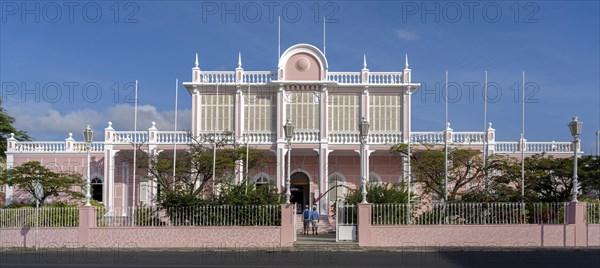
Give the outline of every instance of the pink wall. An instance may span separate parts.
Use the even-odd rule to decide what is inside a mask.
[[[72,228],[39,228],[39,246],[51,248],[56,247],[75,247],[78,243],[78,232],[76,227]],[[34,247],[36,240],[36,228],[32,227],[25,227],[21,228],[0,228],[0,247]]]
[[[264,248],[269,247],[280,247],[280,227],[238,226],[240,227],[148,227],[92,228],[89,231],[90,242],[87,246],[100,248],[113,247],[116,245],[124,245],[133,246],[141,248],[172,248],[176,247],[229,248],[260,247]]]

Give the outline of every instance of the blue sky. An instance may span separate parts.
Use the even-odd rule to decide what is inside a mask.
[[[571,139],[566,124],[577,114],[583,122],[582,148],[587,153],[594,153],[595,131],[600,128],[600,7],[597,1],[487,2],[332,1],[328,2],[274,2],[148,1],[116,2],[112,1],[70,2],[2,2],[0,8],[0,96],[6,109],[17,119],[16,126],[31,133],[36,140],[64,140],[71,131],[79,141],[84,124],[91,123],[97,131],[103,129],[108,121],[113,121],[115,129],[128,130],[133,128],[131,81],[140,80],[140,129],[147,129],[154,120],[159,129],[171,129],[173,125],[175,79],[190,81],[195,52],[199,53],[200,68],[204,70],[233,70],[237,64],[237,53],[242,52],[244,70],[275,70],[277,63],[277,16],[282,16],[281,51],[296,43],[308,43],[323,48],[323,16],[327,17],[327,55],[330,71],[359,71],[362,67],[362,55],[366,54],[370,71],[401,71],[404,67],[404,56],[407,52],[414,81],[423,83],[422,89],[413,96],[413,131],[442,130],[444,123],[443,86],[444,72],[448,69],[451,84],[460,86],[460,97],[456,86],[450,89],[449,119],[455,131],[477,131],[483,129],[483,101],[482,94],[484,71],[488,71],[489,81],[497,84],[500,88],[491,92],[488,116],[497,132],[497,140],[518,140],[521,129],[521,106],[516,88],[520,88],[522,70],[526,72],[526,138],[530,141],[566,141]],[[180,86],[180,129],[190,129],[191,98]]]

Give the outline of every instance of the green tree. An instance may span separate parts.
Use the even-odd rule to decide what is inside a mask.
[[[204,199],[208,196],[215,200],[217,197],[212,196],[213,158],[213,144],[216,144],[215,176],[217,185],[224,184],[231,181],[237,173],[236,161],[246,161],[246,147],[230,143],[231,139],[230,133],[223,133],[222,138],[215,140],[208,139],[200,140],[193,139],[187,148],[183,148],[177,152],[175,171],[175,176],[173,176],[173,151],[147,152],[141,145],[137,149],[137,167],[147,169],[149,175],[148,179],[155,181],[160,189],[160,194],[156,200],[159,204],[171,206],[189,204],[189,205],[202,204],[209,201]],[[248,156],[249,169],[262,169],[266,163],[267,156],[265,152],[250,148]],[[118,153],[126,162],[133,162],[133,152],[125,150]]]
[[[448,149],[448,200],[454,200],[459,199],[467,186],[474,188],[482,188],[484,173],[488,169],[496,164],[494,158],[490,158],[484,170],[481,152],[475,150],[454,147]],[[421,144],[418,146],[414,146],[411,155],[411,172],[415,182],[423,185],[423,194],[437,196],[443,199],[445,196],[445,152],[434,146],[429,144]],[[408,144],[396,144],[391,148],[391,152],[406,157],[408,156]]]
[[[42,204],[48,197],[53,196],[66,195],[74,199],[79,199],[83,197],[81,189],[84,189],[85,182],[80,174],[72,172],[54,172],[43,166],[38,161],[31,161],[1,172],[0,180],[0,184],[7,184],[11,186],[17,186],[30,194]],[[37,183],[41,184],[43,191],[42,196],[36,196],[36,187]]]
[[[580,188],[584,195],[594,198],[598,199],[600,196],[600,157],[591,155],[587,155],[581,157],[578,161],[578,179],[580,183],[581,188]]]
[[[1,105],[2,103],[0,99],[0,159],[2,163],[6,159],[6,155],[5,153],[7,149],[7,139],[11,137],[11,133],[14,133],[16,139],[22,141],[27,140],[31,139],[25,131],[17,130],[13,125],[16,120],[5,112]]]
[[[367,202],[372,203],[407,203],[408,199],[408,193],[407,189],[404,184],[373,183],[367,183]],[[356,204],[361,203],[362,199],[362,188],[358,188],[350,191],[350,193],[345,197],[345,201],[350,204]]]
[[[571,200],[573,165],[573,158],[557,158],[543,154],[536,154],[525,158],[524,173],[525,180],[524,199],[525,202],[566,202]],[[522,200],[521,193],[522,178],[521,171],[521,160],[517,158],[503,157],[502,163],[494,166],[490,173],[491,184],[488,190],[479,189],[468,192],[465,196],[467,201],[495,201],[518,202]],[[594,176],[597,176],[597,170],[594,170],[594,162],[586,157],[586,161],[582,161],[587,170],[582,173],[582,165],[579,165],[580,180],[585,181],[581,183],[583,189],[594,189],[596,180]]]

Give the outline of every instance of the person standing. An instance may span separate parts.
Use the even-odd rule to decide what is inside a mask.
[[[314,205],[311,214],[311,219],[312,229],[313,235],[318,235],[318,229],[317,225],[319,221],[319,216],[316,205],[315,207]]]
[[[304,233],[302,234],[306,235],[308,234],[309,222],[310,222],[311,212],[308,205],[306,205],[304,210],[303,213],[303,227]]]

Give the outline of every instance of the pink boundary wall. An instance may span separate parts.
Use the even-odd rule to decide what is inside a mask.
[[[294,240],[294,217],[292,205],[282,205],[282,226],[230,226],[182,227],[96,227],[96,215],[93,207],[81,207],[79,212],[80,226],[73,228],[39,228],[39,247],[48,248],[64,247],[69,248],[83,246],[91,248],[112,248],[117,247],[140,248],[266,248],[292,247]],[[35,228],[26,227],[24,228],[6,228],[0,229],[0,248],[13,247],[35,247],[36,235]]]
[[[575,247],[600,246],[600,224],[585,224],[585,203],[569,203],[569,217],[566,224],[544,225],[527,224],[509,225],[414,225],[374,226],[370,224],[372,204],[360,204],[358,211],[358,226],[359,246],[364,247]]]

